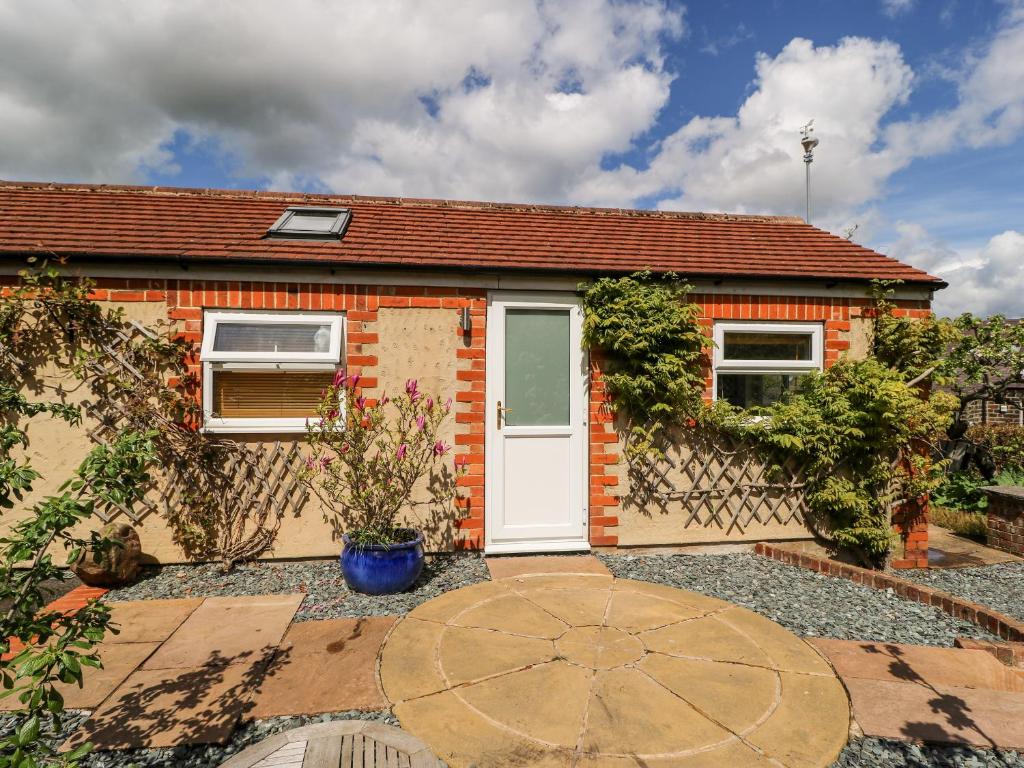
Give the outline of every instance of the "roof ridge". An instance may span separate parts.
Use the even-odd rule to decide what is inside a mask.
[[[384,196],[348,195],[340,194],[159,186],[21,181],[0,179],[0,188],[13,189],[124,193],[139,193],[156,196],[173,197],[219,197],[243,199],[320,202],[347,202],[415,207],[531,212],[574,213],[584,215],[610,215],[657,218],[675,218],[710,221],[726,221],[808,225],[801,217],[793,216],[679,211],[523,203]]]

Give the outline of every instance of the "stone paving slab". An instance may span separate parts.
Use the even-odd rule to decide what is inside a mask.
[[[111,610],[111,624],[117,626],[118,634],[109,633],[104,637],[103,644],[151,642],[163,642],[202,604],[203,598],[179,599],[112,602],[107,603]]]
[[[398,617],[374,617],[368,618],[302,622],[292,625],[253,698],[253,704],[246,716],[258,719],[278,716],[312,714],[352,710],[377,710],[387,706],[376,680],[376,659],[384,639]]]
[[[305,595],[294,594],[290,595],[268,595],[253,597],[213,597],[205,599],[162,646],[144,665],[146,670],[184,668],[211,664],[216,665],[239,663],[249,663],[269,654],[278,647]]]
[[[766,619],[724,602],[680,590],[592,574],[525,574],[452,592],[420,606],[397,624],[382,648],[379,668],[382,687],[403,727],[423,740],[452,768],[482,766],[688,767],[781,765],[820,768],[831,764],[848,738],[850,717],[846,694],[828,663],[808,644]]]
[[[588,573],[610,575],[609,569],[594,555],[561,555],[515,556],[490,556],[484,559],[493,580],[517,576],[544,573]]]
[[[810,639],[811,644],[823,652],[842,679],[855,678],[901,683],[918,683],[935,687],[946,686],[995,690],[1024,693],[1024,673],[1001,664],[993,655],[981,650],[947,648],[829,639]]]
[[[852,702],[854,718],[867,736],[941,743],[964,743],[987,748],[997,747],[1016,750],[1024,750],[1024,693],[952,687],[932,688],[921,684],[849,678],[844,681]]]
[[[105,701],[65,744],[65,749],[90,740],[99,750],[166,747],[197,743],[224,743],[247,708],[250,696],[262,677],[264,664],[254,661],[223,666],[204,665],[190,668],[137,670]]]
[[[55,688],[64,698],[65,708],[70,709],[95,709],[154,651],[159,647],[159,643],[121,643],[99,646],[98,654],[103,664],[103,669],[85,667],[82,688],[75,684],[56,683]],[[19,709],[21,705],[16,696],[0,700],[0,711],[7,711]]]

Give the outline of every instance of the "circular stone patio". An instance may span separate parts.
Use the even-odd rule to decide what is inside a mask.
[[[404,729],[425,741],[450,766],[566,766],[653,767],[829,766],[848,739],[849,710],[845,691],[827,663],[807,644],[778,625],[754,613],[713,598],[668,587],[598,575],[541,574],[481,583],[445,594],[419,606],[395,626],[382,649],[379,666],[381,685]]]

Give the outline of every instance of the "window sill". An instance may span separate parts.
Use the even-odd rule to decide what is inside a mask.
[[[238,420],[206,420],[201,428],[202,432],[212,434],[307,434],[305,419],[300,422],[289,419],[240,419]]]

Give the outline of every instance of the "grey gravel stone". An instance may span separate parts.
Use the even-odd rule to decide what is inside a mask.
[[[769,618],[801,636],[945,646],[951,646],[957,636],[993,639],[992,635],[974,624],[953,618],[932,607],[904,600],[890,591],[879,591],[846,580],[783,564],[755,554],[634,556],[602,554],[601,558],[615,576],[665,584],[710,595],[748,608]]]
[[[350,591],[345,584],[337,561],[263,562],[241,565],[225,575],[217,565],[174,565],[145,569],[139,582],[129,587],[112,590],[105,596],[105,600],[118,601],[192,597],[303,593],[307,595],[295,617],[296,621],[350,617],[404,614],[426,601],[443,593],[489,579],[489,574],[482,557],[476,554],[430,556],[421,577],[411,590],[397,595],[371,596]]]
[[[966,746],[924,745],[868,737],[852,740],[833,764],[831,768],[1024,768],[1024,755],[1011,751],[979,749]]]
[[[1004,563],[970,568],[914,570],[901,571],[900,575],[927,585],[988,606],[1020,620],[1024,620],[1024,563]]]

